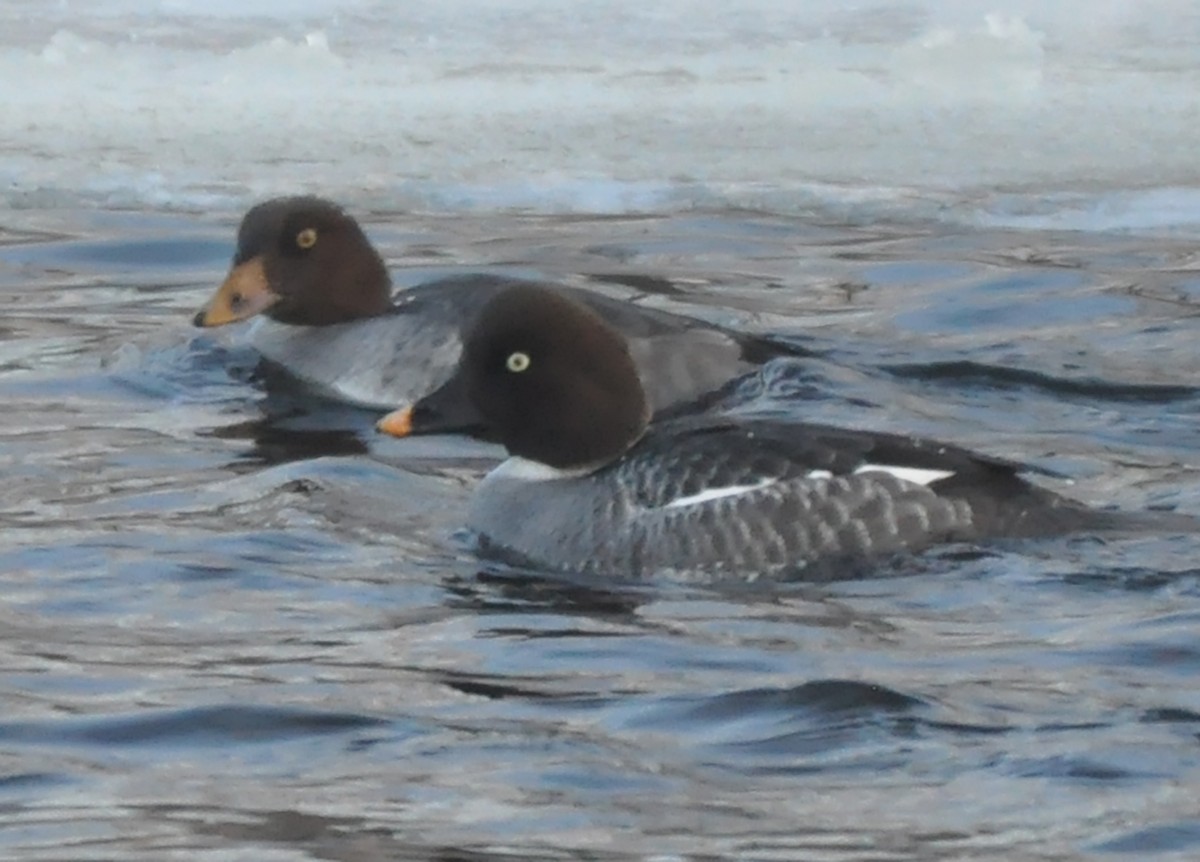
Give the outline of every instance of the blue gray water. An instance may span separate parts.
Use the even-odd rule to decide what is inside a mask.
[[[1200,648],[1200,536],[1065,540],[931,553],[881,577],[829,585],[613,584],[481,567],[456,531],[470,487],[494,452],[456,440],[380,441],[370,432],[374,415],[315,402],[265,383],[236,337],[189,328],[190,316],[226,269],[236,214],[11,210],[0,222],[0,463],[0,858],[27,860],[740,859],[744,860],[1193,859],[1200,853]],[[830,224],[734,211],[633,218],[379,215],[367,221],[403,283],[474,268],[560,278],[807,345],[819,358],[775,367],[747,387],[750,408],[827,421],[919,431],[1060,471],[1054,487],[1098,505],[1200,512],[1197,257],[1187,238]]]

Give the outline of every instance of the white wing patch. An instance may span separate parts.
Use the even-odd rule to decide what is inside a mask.
[[[665,505],[664,508],[680,507],[703,503],[729,496],[734,496],[763,489],[775,483],[775,479],[765,478],[755,483],[750,484],[708,488],[697,493],[675,499]]]
[[[954,471],[916,468],[891,465],[864,464],[855,470],[855,474],[870,472],[886,472],[899,479],[921,485],[928,485],[937,481],[954,475]]]
[[[764,489],[776,483],[777,479],[765,478],[755,483],[708,488],[694,494],[678,498],[666,504],[663,508],[673,508],[699,504],[722,498],[744,494]],[[855,470],[855,474],[870,472],[886,472],[899,479],[921,485],[926,485],[954,475],[954,471],[926,469],[887,465],[865,464]],[[828,480],[833,478],[833,474],[828,470],[814,469],[807,474],[805,478],[811,480]]]

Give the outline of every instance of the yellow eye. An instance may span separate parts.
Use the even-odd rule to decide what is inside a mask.
[[[516,373],[521,373],[528,369],[531,363],[531,359],[527,353],[518,351],[509,355],[506,361],[506,366],[509,371]]]
[[[315,245],[317,241],[317,231],[313,228],[305,228],[297,234],[295,240],[298,247],[305,250],[309,249]]]

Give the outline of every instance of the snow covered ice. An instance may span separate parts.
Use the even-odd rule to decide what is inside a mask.
[[[0,82],[0,191],[7,206],[114,206],[233,209],[266,195],[305,189],[385,209],[619,212],[738,206],[788,213],[818,212],[851,219],[928,219],[1036,227],[1158,229],[1200,224],[1200,163],[1193,144],[1200,126],[1200,6],[1185,0],[1067,0],[1053,4],[1022,0],[921,0],[887,3],[667,0],[662,3],[448,0],[434,4],[181,0],[30,3],[0,0]]]

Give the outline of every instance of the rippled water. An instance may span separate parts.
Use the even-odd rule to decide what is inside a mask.
[[[253,356],[225,334],[192,330],[188,320],[227,266],[233,232],[232,214],[205,217],[139,212],[26,211],[7,215],[0,230],[0,452],[5,476],[0,499],[0,856],[32,860],[165,859],[940,859],[1195,858],[1200,852],[1199,538],[1078,539],[929,554],[892,576],[828,585],[612,584],[481,568],[455,533],[470,486],[494,451],[456,440],[382,441],[371,433],[372,414],[320,404],[259,380]],[[805,344],[818,359],[769,368],[748,406],[813,419],[919,431],[1052,468],[1070,478],[1051,483],[1093,504],[1200,511],[1197,358],[1198,257],[1187,241],[1146,237],[843,226],[722,211],[657,218],[375,216],[369,225],[402,282],[477,268],[567,279]]]

